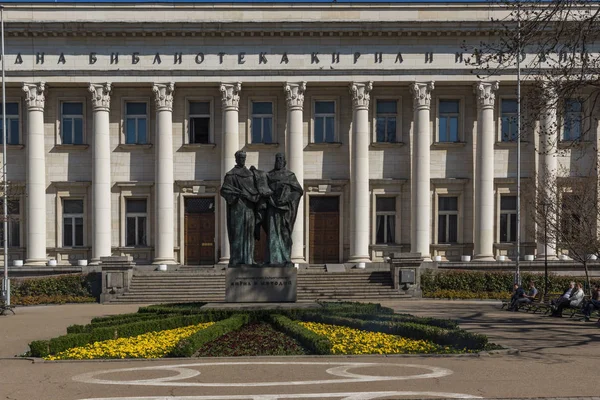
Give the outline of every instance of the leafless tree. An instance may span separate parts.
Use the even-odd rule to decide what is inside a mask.
[[[590,176],[564,177],[562,173],[554,174],[547,173],[538,184],[525,191],[524,197],[534,211],[531,217],[534,221],[537,228],[535,232],[539,241],[556,250],[557,254],[566,252],[573,260],[582,264],[584,268],[587,284],[591,291],[588,265],[593,256],[600,256],[600,243],[598,232],[600,217],[600,206],[598,202],[598,178],[594,175]]]
[[[509,74],[516,75],[517,59],[520,63],[524,88],[523,99],[531,116],[552,105],[548,102],[555,101],[554,105],[564,126],[565,120],[579,113],[579,118],[582,132],[562,140],[572,141],[574,146],[597,122],[593,113],[600,96],[600,1],[594,0],[490,0],[490,7],[498,11],[501,18],[491,20],[491,33],[476,44],[464,42],[463,47],[472,55],[465,60],[480,78]],[[535,118],[522,120],[522,132],[533,131],[526,125],[535,123]],[[543,86],[557,95],[551,100],[541,91]]]

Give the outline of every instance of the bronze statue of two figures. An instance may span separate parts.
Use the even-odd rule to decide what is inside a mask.
[[[277,153],[274,169],[269,172],[259,170],[252,166],[248,169],[245,165],[246,153],[242,151],[235,152],[236,166],[226,173],[220,193],[227,203],[227,221],[228,237],[230,245],[230,257],[229,266],[256,266],[254,259],[255,240],[260,239],[260,228],[265,231],[267,238],[265,265],[276,266],[292,266],[291,256],[292,240],[292,233],[297,213],[299,203],[303,194],[303,190],[294,173],[285,168],[286,164],[285,157],[282,153]]]

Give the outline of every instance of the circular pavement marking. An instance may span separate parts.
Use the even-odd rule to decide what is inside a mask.
[[[272,394],[258,395],[229,395],[207,396],[175,396],[141,397],[118,397],[81,399],[84,400],[267,400],[290,399],[313,399],[336,398],[340,400],[372,400],[392,396],[411,396],[460,399],[481,399],[481,397],[464,394],[441,392],[398,391],[386,391],[384,392],[362,392],[324,393],[296,394],[286,394],[276,395]]]
[[[167,386],[186,387],[262,387],[288,385],[309,385],[351,383],[438,378],[453,374],[451,370],[443,368],[423,365],[405,364],[365,363],[341,362],[259,362],[224,362],[198,363],[131,368],[96,371],[82,374],[73,377],[72,379],[79,382],[110,385]],[[202,373],[188,367],[195,367],[200,368],[208,366],[238,366],[241,365],[317,365],[334,366],[324,371],[329,374],[343,379],[333,379],[298,381],[256,382],[237,383],[201,382],[179,382],[183,380],[198,376]],[[349,369],[365,367],[395,367],[424,369],[430,372],[415,375],[401,376],[391,376],[369,375],[348,372]],[[160,370],[177,372],[177,375],[150,379],[127,380],[102,379],[101,376],[109,373],[150,371]]]

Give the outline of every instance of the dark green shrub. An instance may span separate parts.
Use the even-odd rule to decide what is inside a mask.
[[[415,323],[419,324],[436,326],[445,329],[458,329],[458,324],[456,321],[448,319],[443,319],[418,317],[407,314],[378,314],[374,315],[370,314],[354,313],[336,313],[336,316],[365,320],[387,321]]]
[[[17,278],[12,281],[12,296],[26,298],[24,297],[47,296],[63,296],[86,297],[93,297],[92,290],[92,285],[96,278],[95,274],[75,274],[71,275],[64,275],[40,278]]]
[[[512,292],[514,277],[514,273],[510,272],[498,272],[455,270],[446,270],[435,273],[429,270],[421,275],[421,288],[425,297],[429,297],[433,293],[443,291],[460,291],[476,293],[492,292],[496,293],[505,292]],[[564,276],[560,276],[550,273],[548,293],[562,293],[571,280],[584,282],[585,277]],[[521,274],[521,279],[524,284],[531,280],[535,282],[538,289],[544,289],[544,275],[539,273],[534,273],[526,272]],[[600,283],[600,279],[592,279],[592,284],[596,283]]]
[[[325,312],[329,313],[334,312],[351,312],[367,314],[393,314],[394,311],[390,308],[381,306],[379,303],[369,303],[347,302],[319,302]]]
[[[300,344],[314,353],[324,355],[331,354],[332,345],[329,339],[310,330],[282,315],[273,314],[270,318],[271,320],[271,324],[278,330],[285,333],[291,337],[297,340]]]
[[[199,350],[201,346],[222,336],[225,334],[239,329],[249,322],[249,318],[248,314],[238,314],[232,316],[229,318],[218,322],[206,328],[195,333],[187,338],[181,340],[171,351],[168,356],[171,357],[191,357]]]

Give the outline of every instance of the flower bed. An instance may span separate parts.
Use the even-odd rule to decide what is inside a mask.
[[[303,326],[312,331],[320,335],[326,336],[332,344],[331,353],[339,355],[374,354],[423,354],[458,353],[459,351],[448,346],[443,346],[437,345],[432,342],[423,340],[414,340],[379,332],[371,332],[340,326],[319,323],[307,322],[298,322]]]
[[[199,331],[212,325],[214,323],[210,322],[174,329],[147,333],[133,337],[95,342],[82,347],[75,347],[52,356],[45,357],[48,360],[79,359],[120,358],[161,358],[167,355],[170,351],[179,341],[188,337]]]
[[[287,355],[310,354],[314,355],[347,354],[443,354],[481,351],[487,348],[487,337],[462,330],[454,320],[416,317],[406,314],[394,314],[392,310],[376,304],[348,303],[322,303],[322,308],[269,310],[204,310],[201,303],[161,305],[140,308],[137,313],[95,318],[88,325],[72,325],[67,330],[67,334],[47,340],[31,341],[28,356],[45,358],[49,360],[108,358],[157,358],[166,357]]]

